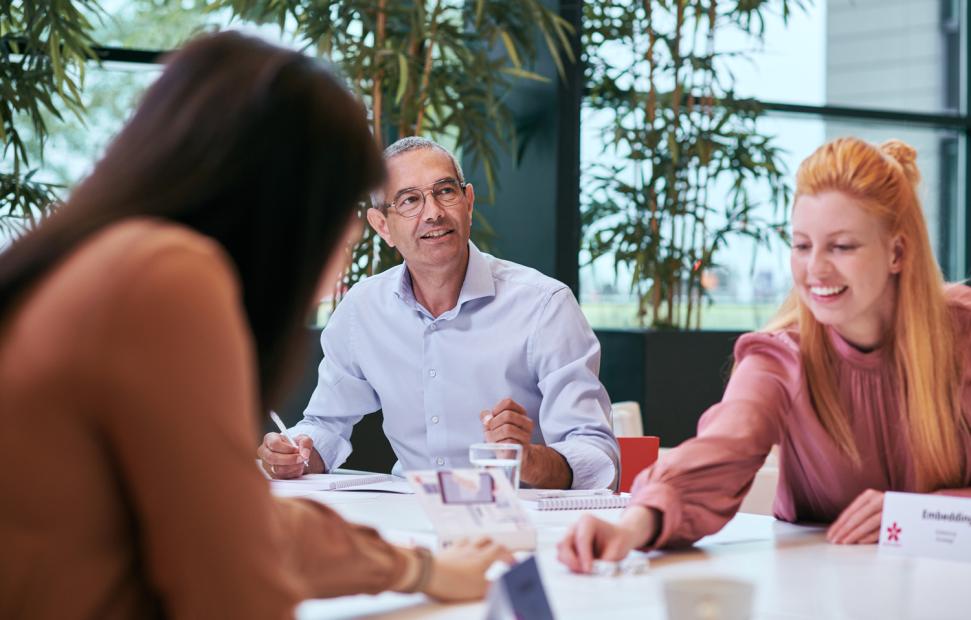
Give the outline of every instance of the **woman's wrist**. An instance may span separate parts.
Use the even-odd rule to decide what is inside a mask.
[[[431,565],[433,560],[431,552],[427,549],[422,547],[399,549],[405,559],[404,568],[398,577],[391,585],[390,589],[395,592],[410,593],[420,591],[427,586],[431,571]]]
[[[661,519],[659,511],[650,507],[638,505],[632,505],[625,512],[618,525],[626,530],[629,534],[628,542],[631,548],[641,548],[653,542],[659,535]]]
[[[393,591],[407,593],[422,592],[426,590],[431,579],[432,575],[434,559],[432,553],[426,548],[420,547],[409,549],[403,549],[406,560],[404,571],[391,587]]]

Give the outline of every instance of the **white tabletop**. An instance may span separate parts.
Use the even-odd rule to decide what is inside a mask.
[[[555,544],[580,513],[573,511],[530,512],[539,532],[538,564],[555,616],[562,620],[593,618],[656,620],[666,618],[661,585],[671,578],[727,576],[755,583],[755,619],[774,620],[859,618],[885,620],[915,618],[968,620],[971,616],[971,563],[883,555],[876,546],[838,546],[825,543],[822,528],[792,525],[763,516],[740,514],[719,533],[701,540],[693,550],[649,553],[649,568],[644,574],[613,577],[572,575],[555,560]],[[434,545],[435,535],[414,496],[345,491],[314,493],[310,496],[331,506],[349,520],[373,526],[393,542]],[[374,618],[415,619],[482,619],[485,604],[444,605],[432,603],[422,595],[384,594],[377,596],[353,596],[304,602],[297,610],[300,619]],[[611,520],[619,517],[621,510],[604,510],[596,514]]]

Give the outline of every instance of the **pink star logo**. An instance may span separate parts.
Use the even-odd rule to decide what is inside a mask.
[[[899,542],[900,535],[902,530],[901,529],[896,522],[893,522],[891,526],[887,528],[888,537],[888,541],[893,542]]]

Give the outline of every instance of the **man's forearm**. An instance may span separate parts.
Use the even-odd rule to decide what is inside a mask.
[[[546,446],[533,444],[524,448],[521,481],[535,488],[562,489],[568,489],[572,487],[573,475],[572,470],[565,458],[557,451]]]

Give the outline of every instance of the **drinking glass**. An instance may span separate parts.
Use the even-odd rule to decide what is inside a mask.
[[[517,490],[519,486],[520,470],[522,458],[522,446],[514,443],[476,443],[469,446],[469,461],[475,467],[482,470],[498,470],[508,479],[513,489]]]

